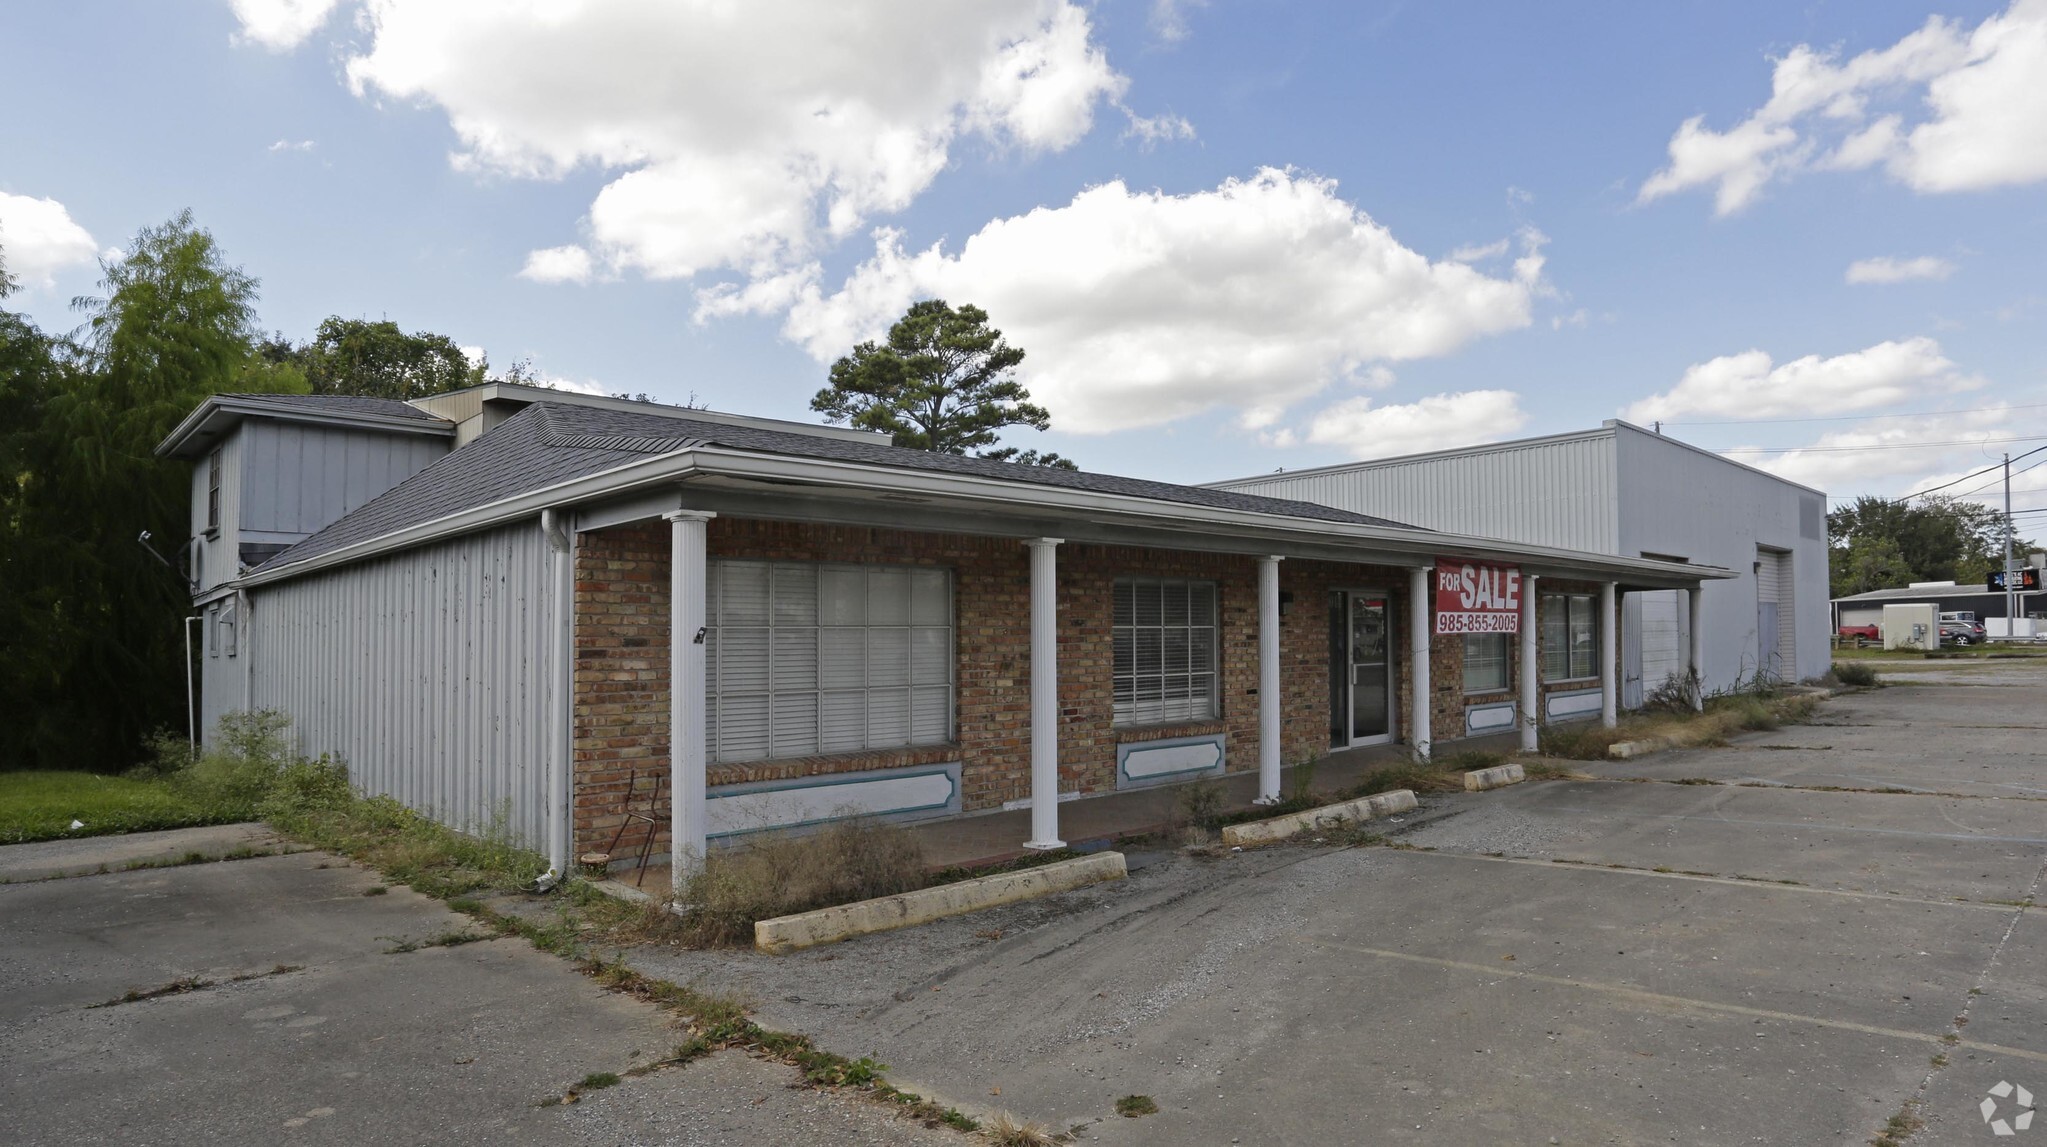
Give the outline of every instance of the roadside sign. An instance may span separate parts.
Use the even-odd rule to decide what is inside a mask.
[[[1993,571],[1989,574],[1988,589],[1998,591],[2016,590],[2025,591],[2035,591],[2041,589],[2041,570],[2037,567],[2027,566],[2011,571],[2015,576],[2010,579],[2011,584],[2007,584],[2006,571]]]
[[[1518,633],[1522,599],[1522,574],[1518,567],[1456,559],[1438,558],[1436,568],[1436,634]]]

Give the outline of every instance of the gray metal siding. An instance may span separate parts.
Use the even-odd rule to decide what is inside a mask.
[[[510,817],[507,826],[529,848],[545,846],[547,711],[552,703],[547,635],[554,624],[546,544],[536,522],[466,536],[252,591],[255,705],[288,713],[302,752],[343,755],[357,784],[461,828],[481,828],[502,811]]]
[[[1615,440],[1603,434],[1471,452],[1316,471],[1294,476],[1278,474],[1229,483],[1225,488],[1245,493],[1312,502],[1437,530],[1609,554],[1619,551]]]
[[[1707,582],[1703,588],[1701,645],[1706,688],[1722,690],[1758,670],[1758,546],[1791,554],[1784,601],[1809,603],[1828,600],[1828,558],[1823,528],[1814,530],[1815,519],[1823,519],[1824,496],[1646,431],[1617,427],[1618,464],[1621,475],[1619,533],[1623,553],[1668,555],[1734,570],[1738,579]],[[1785,636],[1788,650],[1795,650],[1796,670],[1784,676],[1805,679],[1825,674],[1830,666],[1829,610],[1786,608],[1780,623],[1793,627]]]
[[[240,541],[239,514],[242,498],[241,460],[244,454],[243,432],[238,429],[219,444],[222,464],[219,528],[214,537],[207,537],[209,481],[209,457],[202,457],[193,464],[191,481],[192,497],[191,528],[193,539],[193,559],[197,564],[197,589],[203,592],[239,576],[237,557]]]
[[[243,530],[267,540],[296,540],[319,530],[405,480],[447,452],[448,442],[438,437],[322,427],[305,423],[250,419],[235,436],[246,444],[239,469],[245,490],[236,520]]]

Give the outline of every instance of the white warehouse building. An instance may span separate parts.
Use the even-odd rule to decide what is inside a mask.
[[[1825,493],[1623,421],[1609,420],[1592,430],[1210,483],[1214,488],[1308,502],[1457,533],[1615,555],[1722,567],[1739,573],[1737,579],[1705,583],[1695,611],[1678,590],[1648,589],[1625,592],[1620,613],[1621,703],[1633,708],[1684,665],[1694,615],[1698,618],[1703,682],[1706,691],[1724,690],[1762,674],[1799,681],[1828,673],[1832,661]]]

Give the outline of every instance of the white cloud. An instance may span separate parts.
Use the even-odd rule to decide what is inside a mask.
[[[71,218],[66,208],[55,199],[15,195],[0,192],[0,261],[4,261],[6,273],[28,288],[52,288],[56,271],[92,263],[100,252],[91,235]]]
[[[315,144],[313,140],[292,141],[287,139],[280,139],[270,144],[267,150],[273,153],[292,151],[293,152],[309,152],[314,148]]]
[[[969,137],[1027,153],[1061,150],[1087,134],[1101,105],[1119,106],[1128,84],[1093,41],[1088,12],[1070,0],[908,0],[887,4],[804,4],[783,0],[683,5],[646,0],[598,5],[482,0],[366,0],[362,25],[369,45],[346,60],[346,74],[357,94],[440,107],[459,138],[458,167],[522,178],[556,178],[577,169],[603,169],[611,178],[591,205],[582,244],[592,269],[674,279],[727,270],[749,279],[776,277],[914,200],[948,163],[957,144]],[[527,266],[574,269],[558,247]],[[1180,130],[1161,119],[1154,131]]]
[[[236,40],[254,43],[272,51],[289,51],[302,43],[324,24],[340,0],[232,0],[232,7],[242,29]]]
[[[1803,445],[1779,451],[1764,451],[1754,447],[1739,447],[1726,451],[1729,457],[1794,481],[1836,494],[1877,493],[1895,497],[1936,486],[1983,468],[1985,460],[1983,441],[2011,436],[2014,415],[2004,403],[1987,408],[1960,413],[1877,419],[1843,430],[1828,432]],[[1964,492],[1981,483],[1965,483],[1942,492]],[[1927,442],[1951,444],[1931,447],[1912,446]]]
[[[1887,341],[1865,349],[1828,358],[1813,354],[1775,366],[1769,353],[1756,349],[1715,358],[1689,367],[1675,388],[1632,404],[1623,411],[1623,418],[1636,422],[1679,419],[1690,414],[1743,419],[1832,414],[1875,409],[1901,401],[1980,387],[1981,380],[1963,375],[1932,338],[1918,337],[1900,341]]]
[[[1369,397],[1354,397],[1337,403],[1313,415],[1304,437],[1310,444],[1339,446],[1358,459],[1386,457],[1448,449],[1503,439],[1520,430],[1529,420],[1515,392],[1504,390],[1480,390],[1427,396],[1413,403],[1379,406]]]
[[[1941,281],[1950,277],[1958,269],[1952,261],[1934,256],[1923,256],[1905,259],[1884,256],[1857,260],[1847,268],[1845,279],[1848,284],[1875,284],[1884,285],[1923,279]]]
[[[529,253],[520,274],[524,278],[543,283],[582,283],[590,280],[594,273],[594,263],[588,251],[579,246],[569,245],[559,247],[536,250]]]
[[[1450,261],[1465,263],[1485,261],[1506,255],[1510,248],[1510,240],[1503,238],[1485,245],[1469,244],[1453,249],[1446,258]]]
[[[1142,117],[1125,109],[1129,124],[1123,138],[1136,138],[1147,151],[1158,143],[1194,139],[1197,135],[1192,124],[1184,118],[1176,115],[1164,114],[1152,117]]]
[[[1893,178],[1922,193],[1974,190],[2047,180],[2047,48],[2047,0],[2014,0],[2004,12],[1986,19],[1972,31],[1937,16],[1896,43],[1840,62],[1835,53],[1800,44],[1775,64],[1771,99],[1736,126],[1722,133],[1705,127],[1703,115],[1685,120],[1669,142],[1670,164],[1643,183],[1637,199],[1642,203],[1689,188],[1714,187],[1716,214],[1728,215],[1750,204],[1771,181],[1808,169],[1861,169],[1881,164]]]
[[[1063,429],[1086,433],[1163,423],[1217,407],[1236,408],[1247,427],[1270,426],[1288,406],[1346,378],[1372,383],[1372,364],[1446,355],[1473,339],[1529,325],[1532,298],[1544,292],[1540,234],[1528,231],[1510,272],[1495,278],[1453,261],[1430,262],[1338,195],[1332,180],[1268,168],[1254,177],[1185,195],[1132,191],[1119,181],[1087,189],[1068,204],[992,221],[950,255],[939,245],[908,252],[898,232],[878,232],[876,254],[828,296],[816,279],[777,281],[757,294],[732,290],[706,298],[704,314],[775,310],[793,301],[783,332],[828,362],[864,339],[876,337],[915,299],[934,297],[982,306],[1011,342],[1029,353],[1018,373]]]
[[[1159,39],[1168,43],[1179,43],[1192,34],[1188,22],[1188,9],[1206,7],[1206,0],[1153,0],[1149,20],[1153,32]]]

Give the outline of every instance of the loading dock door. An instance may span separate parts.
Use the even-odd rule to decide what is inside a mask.
[[[1678,590],[1661,590],[1637,593],[1640,623],[1637,630],[1640,652],[1640,688],[1644,695],[1656,692],[1674,674],[1681,674],[1684,669],[1684,647],[1682,640]]]

